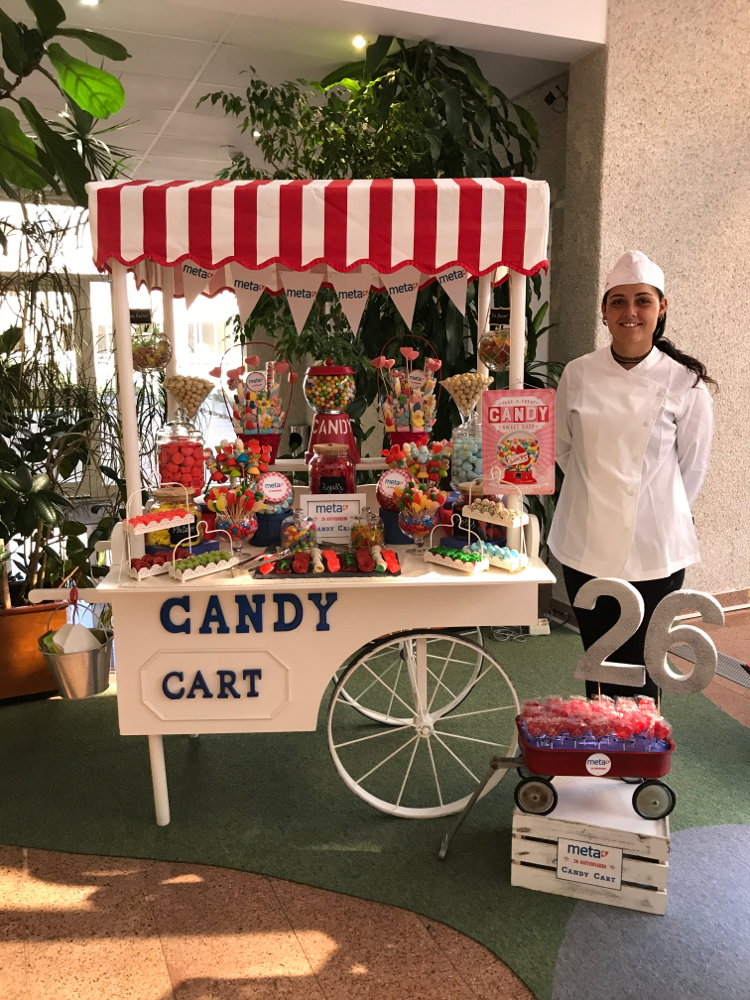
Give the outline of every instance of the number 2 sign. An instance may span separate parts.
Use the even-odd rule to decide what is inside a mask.
[[[593,609],[599,597],[613,596],[620,605],[620,617],[613,627],[593,644],[577,662],[575,678],[604,683],[643,687],[646,669],[653,681],[666,692],[688,694],[696,693],[706,688],[714,677],[717,660],[717,649],[710,637],[700,628],[686,625],[674,625],[675,618],[684,613],[697,610],[706,623],[724,625],[724,612],[718,601],[706,593],[689,590],[677,591],[667,595],[654,610],[645,638],[644,666],[609,661],[607,657],[622,646],[640,628],[644,615],[644,604],[641,596],[632,584],[617,578],[598,578],[588,582],[578,591],[574,603],[578,608]],[[689,645],[695,654],[695,664],[687,674],[673,668],[668,658],[669,649],[679,642]]]

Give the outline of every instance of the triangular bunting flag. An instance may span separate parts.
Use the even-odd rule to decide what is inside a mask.
[[[208,284],[216,272],[207,270],[201,266],[189,260],[185,260],[179,265],[181,271],[184,291],[185,305],[188,310],[196,299],[205,289]]]
[[[409,329],[411,328],[416,299],[422,274],[414,266],[406,266],[391,274],[382,275],[382,281]]]
[[[228,267],[232,280],[231,284],[237,300],[240,321],[244,324],[251,314],[266,287],[277,290],[276,273],[276,267],[272,266],[261,270],[250,270],[232,261]]]
[[[465,315],[466,309],[466,292],[468,280],[468,275],[465,269],[459,265],[454,265],[435,275],[437,281],[462,314]]]
[[[315,273],[311,271],[297,272],[279,270],[279,279],[286,293],[288,302],[298,333],[301,333],[313,304],[322,281],[325,275],[321,273]]]
[[[362,315],[368,299],[372,277],[370,273],[361,273],[355,272],[343,273],[337,272],[329,268],[328,273],[328,279],[334,287],[342,309],[351,327],[352,331],[356,335]]]

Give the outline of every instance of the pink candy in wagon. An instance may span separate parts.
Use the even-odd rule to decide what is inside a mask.
[[[611,739],[624,744],[636,738],[655,739],[666,742],[670,740],[671,726],[661,716],[653,699],[642,696],[637,699],[624,697],[614,700],[606,696],[589,700],[581,697],[563,698],[552,696],[543,701],[527,701],[524,705],[521,718],[526,732],[534,739],[546,738],[549,742],[565,736],[573,740],[592,739],[597,741]]]

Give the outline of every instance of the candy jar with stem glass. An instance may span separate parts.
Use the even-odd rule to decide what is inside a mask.
[[[482,452],[481,427],[476,407],[482,394],[491,384],[491,378],[477,373],[461,373],[445,379],[440,383],[453,398],[459,410],[462,422],[460,426],[454,430],[452,437],[451,474],[451,485],[455,490],[460,484],[482,476]]]
[[[413,540],[415,547],[406,551],[411,555],[421,555],[424,549],[426,539],[438,522],[440,509],[447,499],[447,495],[433,487],[421,487],[419,483],[413,480],[403,489],[397,488],[393,491],[398,501],[399,511],[398,524],[401,531]]]
[[[213,382],[198,377],[173,375],[164,379],[164,386],[177,404],[176,418],[167,424],[158,432],[156,440],[157,461],[160,486],[179,484],[191,488],[198,493],[202,493],[205,479],[203,450],[204,444],[202,436],[192,422],[202,404],[214,387]]]

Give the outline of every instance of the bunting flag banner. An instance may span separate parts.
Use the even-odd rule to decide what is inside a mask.
[[[370,289],[373,282],[373,275],[367,272],[338,273],[328,269],[328,279],[335,289],[342,309],[354,334],[357,333],[362,315],[368,300]]]
[[[205,268],[191,260],[184,260],[180,268],[186,306],[187,310],[197,298],[206,288],[216,272]]]
[[[278,290],[276,267],[271,267],[257,271],[252,271],[243,267],[236,262],[232,262],[227,269],[230,273],[231,287],[236,296],[240,320],[244,324],[249,317],[266,288],[274,292]]]
[[[301,333],[313,304],[325,274],[308,271],[303,272],[285,271],[279,270],[279,278],[287,297],[288,302],[298,333]]]
[[[466,312],[466,295],[468,280],[468,275],[464,268],[456,265],[434,276],[437,281],[459,310],[463,316]]]
[[[386,289],[394,302],[406,324],[407,328],[411,329],[417,294],[419,290],[421,274],[414,266],[407,266],[402,268],[395,274],[383,278]]]

